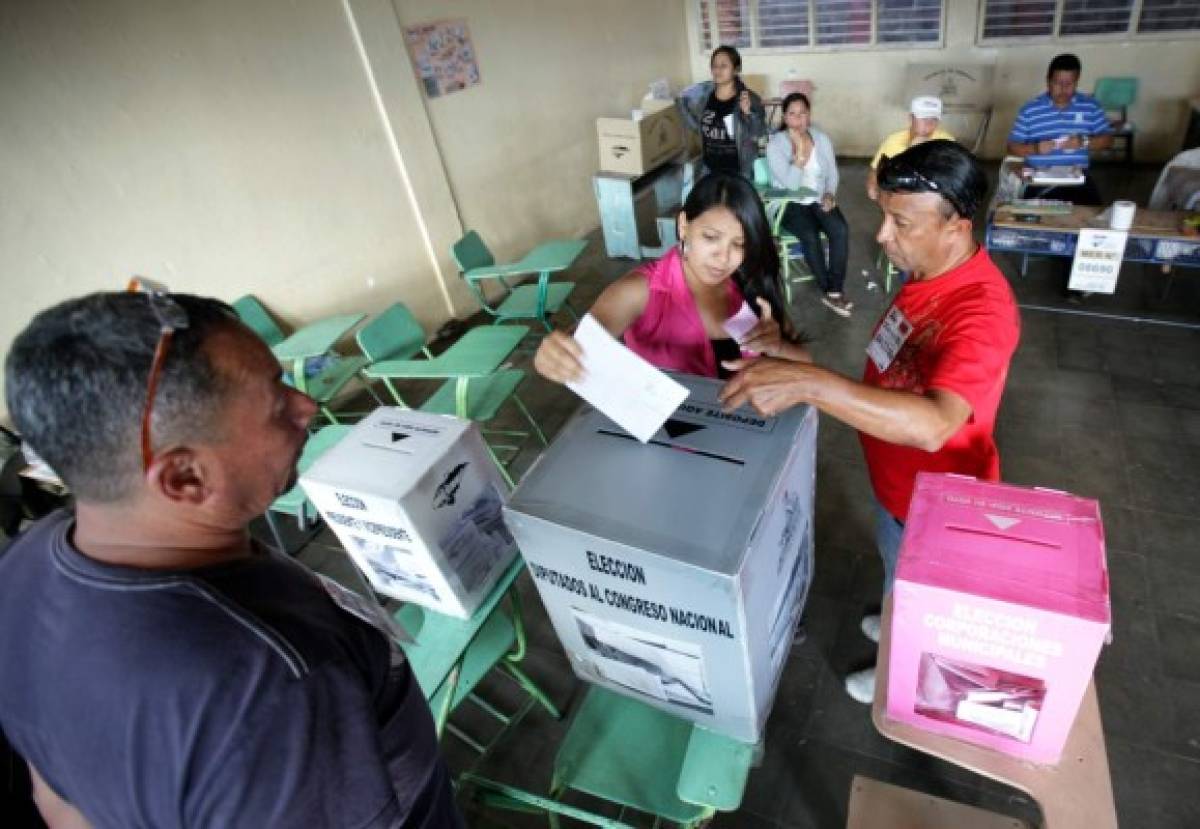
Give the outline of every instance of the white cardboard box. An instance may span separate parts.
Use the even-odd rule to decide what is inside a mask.
[[[683,149],[682,125],[678,109],[671,104],[650,112],[643,110],[642,118],[636,121],[631,118],[597,118],[597,124],[600,162],[599,170],[638,176],[664,164]]]
[[[393,407],[377,408],[322,457],[300,479],[305,492],[377,592],[464,619],[480,605],[517,552],[514,542],[503,522],[501,510],[507,489],[486,449],[476,425],[460,419]]]
[[[760,740],[812,577],[817,411],[800,406],[776,418],[764,418],[746,409],[725,413],[716,398],[721,382],[676,373],[691,394],[646,446],[590,406],[584,405],[525,476],[504,512],[573,669],[582,678],[750,744]]]

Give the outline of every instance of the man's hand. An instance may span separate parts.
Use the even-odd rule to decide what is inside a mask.
[[[766,357],[752,360],[725,361],[724,367],[738,373],[726,383],[719,396],[719,400],[728,411],[747,404],[764,416],[774,416],[796,405],[810,401],[812,393],[826,371],[811,364]]]
[[[1037,154],[1048,154],[1061,147],[1060,143],[1052,139],[1044,139],[1036,143],[1036,150]]]
[[[825,193],[821,199],[821,207],[824,212],[831,212],[836,206],[836,201],[834,197],[831,193]]]
[[[553,331],[543,339],[534,357],[534,368],[540,374],[550,380],[559,383],[565,383],[582,379],[584,372],[582,362],[583,352],[578,342],[572,337],[561,331]]]

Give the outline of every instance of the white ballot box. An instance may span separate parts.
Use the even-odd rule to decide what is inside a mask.
[[[376,409],[315,463],[301,479],[303,489],[376,590],[397,599],[414,602],[442,613],[466,619],[479,606],[517,552],[512,538],[504,525],[501,511],[506,487],[485,447],[477,426],[466,420],[392,407]]]
[[[801,406],[775,418],[764,418],[747,409],[724,413],[717,399],[720,382],[678,374],[672,376],[687,386],[690,395],[647,445],[639,442],[592,407],[585,404],[526,475],[504,512],[572,666],[579,676],[745,742],[759,741],[807,594],[813,568],[813,515],[817,418],[815,410]]]

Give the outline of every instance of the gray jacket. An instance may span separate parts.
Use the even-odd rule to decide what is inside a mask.
[[[767,133],[765,111],[760,97],[754,92],[746,88],[739,78],[735,80],[739,97],[742,90],[750,91],[751,110],[749,115],[744,114],[740,107],[735,107],[734,132],[733,137],[737,147],[739,164],[743,176],[752,182],[754,178],[754,161],[758,154],[758,139]],[[691,130],[699,132],[704,109],[715,87],[713,81],[704,81],[688,87],[681,92],[678,103],[685,125]]]
[[[795,189],[801,184],[801,170],[792,164],[794,154],[792,144],[785,128],[773,134],[769,140],[766,152],[773,187]],[[818,195],[822,196],[827,193],[835,196],[839,182],[839,176],[834,151],[829,137],[822,131],[814,126],[810,126],[809,133],[813,140],[815,152],[822,176],[822,180]]]

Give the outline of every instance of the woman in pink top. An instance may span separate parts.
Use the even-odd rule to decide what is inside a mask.
[[[751,185],[738,175],[714,173],[700,179],[689,195],[678,218],[680,243],[659,260],[632,271],[606,288],[589,311],[612,336],[623,338],[625,345],[658,368],[717,378],[727,375],[720,362],[739,358],[743,351],[803,361],[811,360],[788,318],[779,281],[779,260],[761,201]],[[533,361],[536,371],[557,383],[574,380],[582,376],[582,349],[566,332],[555,331],[544,338]],[[750,331],[735,343],[723,325],[738,313],[745,302],[759,318]]]

